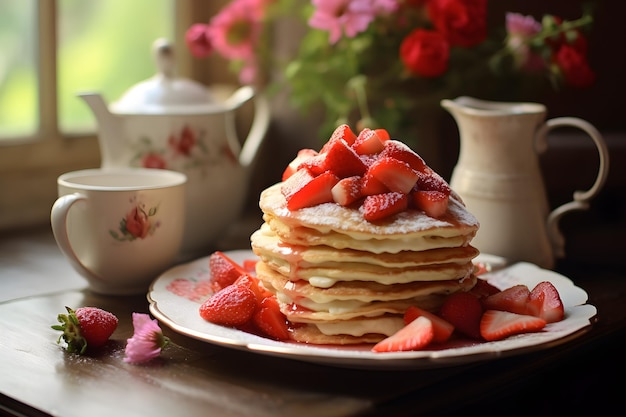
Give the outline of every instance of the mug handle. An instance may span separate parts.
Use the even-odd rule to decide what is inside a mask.
[[[565,240],[559,228],[559,221],[562,216],[570,211],[579,210],[587,210],[591,199],[595,197],[603,187],[608,175],[609,167],[609,153],[605,142],[601,134],[593,125],[586,121],[579,118],[571,117],[560,117],[546,121],[538,131],[538,137],[544,140],[544,150],[547,145],[545,141],[548,132],[556,127],[565,126],[574,127],[582,130],[590,136],[594,143],[598,151],[599,157],[599,167],[595,182],[588,190],[584,191],[577,190],[573,194],[573,200],[554,209],[549,215],[547,219],[547,232],[556,257],[564,257]]]
[[[77,202],[87,200],[86,196],[80,193],[74,193],[62,196],[57,199],[53,205],[51,211],[51,223],[53,234],[58,246],[63,254],[69,261],[72,267],[78,272],[86,278],[101,279],[86,267],[78,258],[71,245],[67,231],[67,217],[72,206]]]

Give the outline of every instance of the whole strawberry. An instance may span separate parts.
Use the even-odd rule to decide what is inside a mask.
[[[94,349],[103,346],[108,340],[117,327],[118,323],[118,319],[114,314],[96,307],[82,307],[74,310],[66,306],[67,314],[58,314],[58,320],[61,325],[53,325],[52,328],[63,332],[59,337],[56,343],[61,343],[62,339],[66,344],[66,351],[73,353],[84,354],[88,347]]]
[[[248,322],[251,318],[257,307],[258,303],[257,297],[251,288],[243,283],[229,285],[217,292],[201,305],[199,309],[199,313],[202,318],[212,323],[227,326],[239,326]]]

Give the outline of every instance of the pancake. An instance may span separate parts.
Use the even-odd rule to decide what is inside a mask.
[[[399,268],[425,265],[449,263],[465,264],[477,256],[479,251],[470,245],[423,251],[406,250],[394,253],[383,252],[377,253],[348,249],[338,250],[332,247],[324,245],[309,246],[288,244],[280,239],[267,224],[263,224],[260,229],[254,232],[251,241],[253,250],[266,261],[271,260],[278,267],[288,270],[292,268],[304,268],[316,266],[321,267],[329,267],[345,263],[361,263],[388,268]]]
[[[430,249],[463,246],[469,243],[478,229],[479,224],[475,217],[466,210],[461,201],[451,196],[446,214],[438,219],[426,215],[419,210],[406,210],[381,222],[373,223],[364,221],[361,212],[355,208],[344,207],[334,203],[325,203],[292,211],[287,209],[285,199],[280,190],[281,182],[266,189],[261,193],[259,205],[264,214],[264,220],[282,241],[290,244],[307,246],[324,245],[339,249],[364,250],[375,253],[409,251],[421,251]]]
[[[256,274],[262,286],[275,295],[281,311],[291,323],[291,338],[299,342],[315,344],[347,344],[376,343],[404,328],[404,313],[412,305],[436,314],[449,294],[471,290],[477,282],[473,260],[480,252],[470,244],[479,228],[478,220],[467,211],[460,197],[409,148],[391,140],[382,144],[385,149],[374,156],[369,154],[358,156],[367,159],[381,157],[376,161],[369,161],[367,170],[387,188],[378,195],[367,194],[359,187],[360,199],[348,204],[344,199],[351,190],[333,188],[333,197],[329,198],[325,187],[332,175],[348,182],[351,178],[341,176],[331,168],[351,158],[347,145],[334,136],[319,154],[327,153],[320,159],[309,159],[310,166],[297,159],[286,170],[285,181],[271,186],[261,192],[259,202],[264,222],[251,236],[251,248],[260,259],[256,265]],[[399,192],[395,186],[414,178],[413,188]],[[406,175],[396,184],[392,184],[396,175]]]

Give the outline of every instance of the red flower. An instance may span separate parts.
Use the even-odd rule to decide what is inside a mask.
[[[585,56],[581,52],[571,45],[562,45],[554,56],[555,62],[561,71],[567,84],[577,87],[582,88],[590,86],[595,80],[595,74],[589,66]]]
[[[487,27],[486,23],[487,11],[487,0],[431,0],[428,4],[428,9],[429,15],[436,29],[443,34],[452,46],[471,47],[480,43],[486,39],[487,35]]]
[[[146,237],[150,229],[150,222],[148,216],[144,211],[137,207],[136,207],[128,213],[125,218],[126,224],[126,229],[129,233],[135,237],[144,239]]]
[[[195,146],[196,142],[196,138],[194,132],[187,125],[182,129],[180,138],[177,138],[173,135],[170,136],[169,141],[170,146],[178,153],[184,155],[189,156],[193,147]]]
[[[403,41],[400,48],[400,57],[407,69],[413,73],[423,77],[436,77],[447,71],[449,58],[449,44],[441,33],[422,29],[416,29],[409,34]]]
[[[203,58],[209,56],[213,51],[213,46],[208,35],[208,25],[202,24],[193,24],[187,31],[185,35],[185,41],[192,55],[197,58]]]
[[[158,154],[154,153],[146,153],[142,158],[141,165],[145,168],[166,169],[166,163],[162,156]]]

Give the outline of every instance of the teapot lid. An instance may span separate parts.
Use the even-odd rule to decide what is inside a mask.
[[[154,43],[152,48],[158,72],[154,76],[135,85],[125,92],[117,102],[111,104],[110,109],[113,113],[128,114],[178,114],[201,113],[213,111],[222,107],[219,101],[215,100],[208,88],[200,83],[184,78],[178,78],[174,76],[175,63],[173,46],[165,39],[157,39]]]

